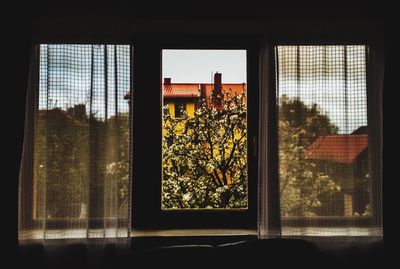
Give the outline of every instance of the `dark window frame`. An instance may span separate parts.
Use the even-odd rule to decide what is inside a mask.
[[[129,42],[124,43],[133,46],[136,52],[131,54],[131,64],[133,97],[131,124],[132,124],[133,167],[131,176],[133,180],[132,194],[133,198],[131,217],[134,229],[219,228],[246,228],[257,229],[257,202],[258,188],[257,184],[258,170],[257,163],[259,158],[257,150],[253,144],[257,145],[259,124],[258,120],[260,108],[257,104],[259,92],[259,57],[260,49],[259,36],[201,36],[138,36]],[[161,82],[161,49],[180,49],[186,48],[201,49],[248,49],[248,73],[247,85],[253,95],[250,101],[255,106],[248,106],[248,117],[249,121],[248,126],[248,170],[253,172],[253,185],[250,189],[250,173],[249,177],[249,198],[253,192],[254,200],[251,210],[249,201],[249,214],[238,211],[180,211],[162,212],[159,201],[157,209],[151,208],[154,212],[148,215],[148,208],[146,204],[138,206],[142,198],[146,196],[145,188],[141,188],[143,181],[148,180],[143,170],[148,169],[147,161],[153,159],[157,164],[161,163],[161,93],[160,88]],[[369,49],[367,61],[367,88],[368,126],[382,130],[381,112],[382,108],[381,93],[377,91],[377,81],[375,75],[378,70],[374,62],[378,60],[375,56],[378,45],[367,40],[363,40],[359,42],[337,41],[315,41],[309,42],[302,40],[281,40],[277,39],[267,43],[273,47],[280,45],[367,45]],[[297,217],[290,220],[290,226],[308,224],[323,227],[329,227],[340,224],[344,227],[353,226],[362,226],[367,223],[378,226],[382,225],[382,204],[381,199],[382,183],[377,181],[379,177],[373,176],[373,194],[377,197],[374,201],[375,215],[368,217],[318,217],[313,219],[302,217]],[[22,190],[24,197],[20,206],[21,214],[24,220],[20,227],[31,227],[32,221],[39,223],[41,219],[35,219],[33,205],[29,198],[33,197],[33,158],[27,158],[22,160],[32,176],[28,177]],[[150,105],[156,107],[152,113],[153,118],[157,118],[158,122],[152,123],[152,133],[140,130],[146,119],[143,113]],[[269,113],[268,124],[269,144],[277,141],[276,115]],[[146,79],[150,76],[145,72],[154,71],[159,80],[151,82],[152,88],[158,89],[151,94],[158,102],[144,102],[150,91]],[[269,172],[268,185],[273,188],[280,187],[277,175],[278,169],[273,167]],[[269,98],[268,111],[276,113],[275,92],[275,87],[271,86],[268,92]],[[36,88],[38,84],[39,60],[33,62],[30,70],[38,70],[32,73],[32,80]],[[271,203],[276,200],[277,196],[268,196],[269,211],[279,213],[279,202]],[[374,147],[374,152],[378,152],[382,145],[382,134],[380,131],[374,139],[378,144],[371,143],[369,138],[369,146]],[[146,152],[143,147],[148,141],[152,141],[159,150],[159,155],[150,156],[156,151]],[[268,153],[268,162],[272,164],[277,163],[277,150],[272,147]],[[28,113],[33,113],[36,108],[37,95],[34,101],[28,101]],[[63,220],[54,220],[54,225],[49,225],[60,229],[69,221]],[[271,223],[279,223],[280,214],[272,214]],[[381,161],[382,156],[376,154],[371,157],[371,162]],[[33,55],[38,56],[38,45],[46,42],[39,42],[34,45]],[[33,147],[34,136],[29,136],[28,147]],[[274,50],[271,50],[270,63],[275,60]],[[161,183],[161,177],[155,176],[152,180]],[[155,165],[151,170],[156,170],[162,166]],[[51,42],[55,43],[74,43],[72,42]],[[28,128],[33,130],[34,124]],[[148,55],[151,59],[149,65]],[[82,44],[86,42],[75,42]],[[160,190],[156,185],[155,189]]]
[[[166,36],[141,36],[135,39],[135,59],[134,63],[135,77],[135,109],[133,113],[134,128],[133,139],[133,177],[132,228],[142,230],[179,229],[205,229],[209,228],[220,229],[257,229],[257,188],[258,172],[257,161],[258,157],[253,140],[257,139],[258,129],[258,80],[259,40],[257,36],[182,36],[176,35]],[[161,166],[162,162],[161,153],[161,132],[162,94],[161,90],[162,80],[161,75],[162,61],[161,54],[163,49],[242,49],[247,51],[247,60],[248,134],[248,195],[249,199],[248,210],[218,210],[161,210]],[[145,119],[143,115],[146,106],[155,110]],[[140,90],[146,87],[147,82],[151,83],[152,90]],[[147,170],[151,175],[146,177],[146,163],[153,163]],[[145,125],[149,129],[145,138],[142,131]],[[158,100],[154,102],[143,102],[146,100]],[[152,123],[150,128],[148,122]],[[152,133],[150,138],[148,133]]]

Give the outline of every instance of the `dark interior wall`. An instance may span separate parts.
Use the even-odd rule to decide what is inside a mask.
[[[7,212],[7,221],[2,221],[6,226],[7,241],[13,246],[6,249],[16,254],[17,240],[18,177],[23,138],[25,105],[25,97],[28,80],[29,57],[33,42],[79,41],[84,42],[119,42],[132,40],[133,33],[154,35],[179,34],[207,34],[218,35],[222,33],[229,34],[261,34],[268,33],[268,26],[279,30],[276,38],[286,39],[285,33],[296,32],[293,39],[297,40],[307,37],[321,37],[344,31],[348,32],[348,36],[363,37],[376,32],[371,30],[378,24],[382,26],[379,34],[384,34],[386,55],[384,102],[384,141],[388,141],[390,133],[386,118],[393,113],[390,103],[396,100],[394,84],[397,71],[394,58],[397,53],[394,41],[396,33],[396,24],[398,15],[392,7],[379,3],[372,4],[365,3],[361,6],[344,1],[335,1],[333,6],[313,6],[306,1],[296,5],[272,4],[262,7],[247,1],[239,5],[228,5],[224,2],[214,1],[198,2],[194,4],[180,4],[168,1],[160,1],[160,3],[127,3],[111,2],[103,5],[100,1],[93,3],[77,3],[73,1],[64,1],[58,4],[54,2],[38,2],[21,6],[15,6],[8,10],[11,14],[10,18],[5,24],[10,35],[8,39],[2,42],[9,46],[4,53],[6,57],[7,82],[2,91],[7,126],[13,126],[11,132],[7,132],[7,148],[7,176],[0,177],[7,184],[2,187],[6,202],[1,203]],[[396,222],[391,215],[392,211],[389,206],[394,183],[388,180],[384,185],[384,208],[385,242],[390,236],[390,227],[394,227]],[[391,174],[389,154],[390,148],[385,146],[390,142],[384,142],[384,174],[386,178]],[[293,31],[294,27],[300,31]]]

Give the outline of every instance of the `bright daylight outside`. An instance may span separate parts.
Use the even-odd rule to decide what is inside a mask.
[[[279,115],[279,175],[280,181],[281,215],[285,217],[317,216],[363,217],[371,215],[371,165],[368,150],[369,132],[367,121],[366,46],[277,46],[277,91]]]
[[[66,218],[80,220],[106,217],[128,218],[129,199],[130,127],[130,47],[119,45],[41,45],[38,102],[36,106],[34,149],[33,215],[37,218],[58,219]],[[370,131],[367,125],[366,46],[277,46],[277,87],[280,201],[281,215],[285,217],[320,216],[362,217],[371,215],[372,171],[368,148]],[[244,210],[248,208],[247,119],[247,85],[246,50],[162,50],[162,149],[161,210],[199,209]]]
[[[130,142],[129,117],[130,113],[129,102],[125,97],[130,88],[130,45],[84,45],[62,44],[41,44],[40,52],[39,88],[35,119],[33,209],[35,218],[76,220],[75,229],[90,217],[95,220],[110,217],[128,218],[129,179],[129,157]]]
[[[181,209],[246,209],[248,205],[247,164],[247,95],[246,50],[162,50],[162,95],[163,99],[162,154],[162,192],[161,206],[162,210]]]

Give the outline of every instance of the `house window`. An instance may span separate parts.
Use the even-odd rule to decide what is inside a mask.
[[[162,179],[162,193],[161,206],[162,210],[179,209],[235,209],[244,210],[248,208],[247,157],[247,93],[246,50],[162,50],[163,78],[163,100],[170,112],[174,108],[174,115],[168,114],[163,114]]]
[[[377,200],[373,172],[371,164],[371,138],[375,132],[369,128],[369,107],[367,103],[367,63],[368,47],[363,45],[334,45],[330,46],[276,46],[277,97],[278,117],[280,207],[283,227],[292,225],[292,220],[302,218],[314,219],[319,218],[332,219],[340,217],[359,221],[379,214],[379,209],[373,201]]]
[[[177,101],[174,103],[175,107],[175,116],[176,118],[180,118],[183,117],[186,112],[186,103],[181,101]]]

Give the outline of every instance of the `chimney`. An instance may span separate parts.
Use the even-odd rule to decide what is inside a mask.
[[[207,98],[206,89],[206,85],[204,84],[200,84],[200,97],[201,99],[205,99]]]
[[[164,85],[170,85],[171,83],[171,78],[164,78]]]
[[[222,82],[221,84],[222,78],[222,74],[217,72],[214,75],[214,88],[212,94],[212,100],[213,104],[218,111],[220,111],[222,108]]]
[[[220,95],[222,90],[222,82],[221,84],[222,80],[222,74],[217,72],[214,75],[214,95]]]

